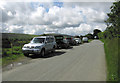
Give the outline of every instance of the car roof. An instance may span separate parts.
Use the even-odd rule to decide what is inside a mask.
[[[77,39],[81,39],[79,38],[74,38]]]
[[[54,38],[54,36],[40,36],[38,37],[33,37],[36,38]]]
[[[88,37],[84,37],[82,38],[86,38]]]

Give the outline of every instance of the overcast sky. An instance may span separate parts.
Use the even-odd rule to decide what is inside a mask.
[[[110,8],[112,4],[112,2],[1,2],[0,5],[0,27],[2,27],[2,29],[1,31],[5,33],[18,33],[33,34],[37,34],[37,35],[49,32],[60,33],[72,35],[84,35],[88,33],[92,33],[94,29],[99,29],[103,31],[106,29],[106,26],[104,22],[107,18],[107,14],[105,14],[110,12]]]

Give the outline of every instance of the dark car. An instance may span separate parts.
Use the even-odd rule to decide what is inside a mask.
[[[54,36],[56,40],[57,46],[57,48],[68,48],[70,46],[68,40],[62,35],[56,35],[58,36]]]
[[[76,45],[77,43],[74,38],[74,37],[69,36],[65,39],[67,39],[70,45]]]

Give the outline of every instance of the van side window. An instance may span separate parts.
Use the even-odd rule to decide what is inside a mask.
[[[54,42],[54,38],[50,38],[50,41],[53,42]]]
[[[46,40],[49,44],[50,43],[50,39],[48,38],[46,38]]]

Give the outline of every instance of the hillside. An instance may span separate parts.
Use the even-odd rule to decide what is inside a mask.
[[[7,48],[11,47],[11,44],[14,46],[18,45],[16,46],[23,45],[25,43],[29,42],[33,37],[37,36],[39,35],[33,35],[25,34],[11,33],[2,33],[2,48]]]

